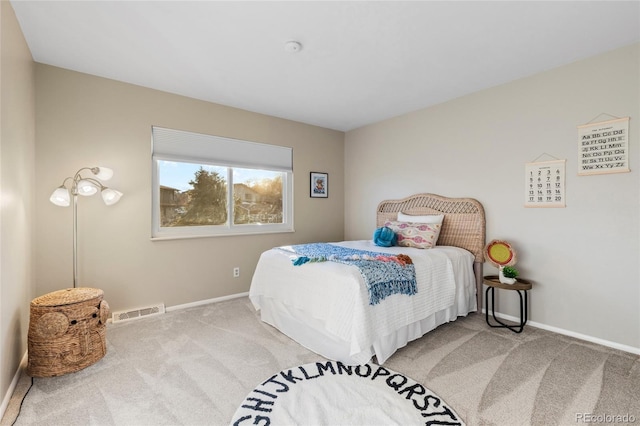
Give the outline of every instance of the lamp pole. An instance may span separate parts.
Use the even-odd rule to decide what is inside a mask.
[[[74,184],[72,199],[73,197],[73,288],[77,287],[78,280],[77,265],[77,252],[78,248],[77,235],[77,189]]]

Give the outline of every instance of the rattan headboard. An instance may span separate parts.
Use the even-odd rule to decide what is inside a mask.
[[[445,214],[444,220],[437,245],[455,246],[466,249],[475,256],[474,271],[476,277],[478,312],[482,311],[482,277],[486,228],[485,214],[482,204],[473,198],[450,198],[433,194],[424,193],[415,195],[399,200],[384,200],[377,206],[377,226],[381,228],[387,220],[396,220],[398,212],[412,215],[437,214]]]
[[[485,232],[486,224],[483,206],[477,200],[469,198],[450,198],[432,194],[417,194],[401,200],[384,200],[377,207],[377,227],[383,226],[387,220],[396,220],[399,211],[409,215],[434,214],[445,214],[443,225],[437,244],[461,247],[473,253],[477,262],[483,262],[484,256],[483,251],[485,244]]]

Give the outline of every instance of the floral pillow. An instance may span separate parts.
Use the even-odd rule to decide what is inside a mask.
[[[396,233],[397,237],[397,246],[412,247],[422,249],[428,249],[435,246],[441,229],[442,224],[432,223],[419,223],[392,221],[388,221],[383,225],[388,227]]]

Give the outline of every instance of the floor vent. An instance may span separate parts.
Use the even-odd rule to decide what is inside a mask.
[[[149,306],[126,311],[113,312],[112,317],[112,322],[115,323],[132,320],[165,313],[165,308],[164,304],[159,304],[157,305]]]

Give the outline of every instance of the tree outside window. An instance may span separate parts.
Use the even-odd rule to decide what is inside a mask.
[[[226,225],[228,216],[228,188],[227,175],[231,174],[233,182],[233,225],[262,224],[274,224],[283,223],[283,172],[206,166],[187,163],[160,161],[159,168],[161,187],[161,227],[209,226]],[[177,168],[184,170],[180,173],[175,172]],[[192,173],[191,178],[187,180],[188,173]]]

